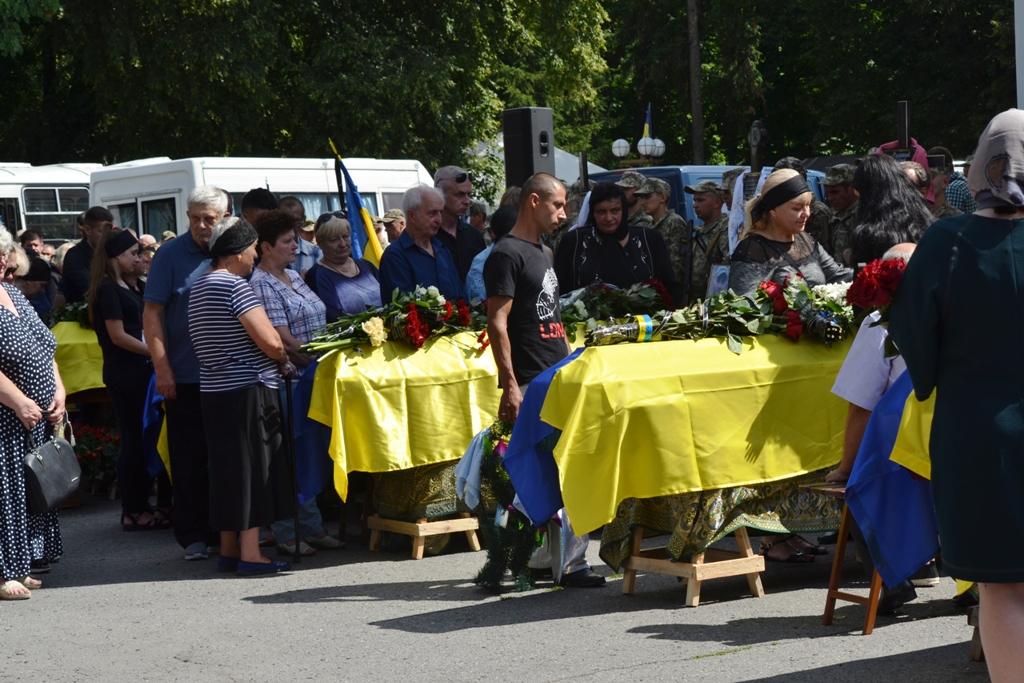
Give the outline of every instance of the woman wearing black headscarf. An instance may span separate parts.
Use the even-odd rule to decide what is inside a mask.
[[[890,334],[904,357],[918,398],[923,400],[937,391],[930,443],[931,473],[944,568],[955,577],[979,582],[982,643],[993,682],[1019,680],[1024,662],[1024,546],[1019,542],[1024,535],[1024,367],[1017,356],[1024,337],[1024,111],[1012,109],[995,116],[981,135],[967,182],[979,206],[973,214],[939,220],[925,233],[908,265],[891,311]]]
[[[640,226],[628,227],[625,207],[626,201],[623,189],[613,183],[602,182],[595,185],[590,195],[588,220],[583,227],[571,230],[562,237],[555,255],[555,269],[561,291],[565,293],[598,282],[607,283],[623,288],[655,278],[661,281],[677,301],[680,293],[669,258],[669,252],[661,235],[652,229]]]
[[[281,372],[292,372],[284,344],[245,277],[251,274],[256,256],[257,233],[249,224],[228,219],[214,228],[209,244],[211,270],[198,279],[191,291],[188,311],[189,332],[200,367],[200,396],[203,413],[216,418],[203,421],[209,456],[209,472],[211,528],[220,532],[219,571],[236,571],[241,575],[266,574],[290,569],[288,563],[271,561],[259,551],[259,528],[285,516],[291,508],[294,492],[291,474],[282,446],[282,420],[277,393]]]

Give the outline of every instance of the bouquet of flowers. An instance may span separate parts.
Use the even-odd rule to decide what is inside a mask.
[[[869,263],[858,272],[846,295],[846,301],[851,305],[866,312],[876,310],[880,311],[880,319],[876,324],[888,323],[890,306],[902,280],[906,267],[906,262],[902,259],[878,259]]]
[[[391,302],[385,306],[352,315],[343,316],[327,326],[324,332],[316,336],[304,347],[307,351],[316,353],[363,346],[379,347],[387,340],[401,341],[420,349],[428,338],[468,330],[479,329],[483,326],[481,313],[475,314],[464,300],[453,302],[446,300],[436,287],[417,286],[413,292],[405,294],[395,289]]]
[[[595,283],[583,288],[565,294],[560,301],[563,324],[567,327],[590,320],[663,310],[671,310],[673,306],[672,299],[667,289],[660,280],[652,278],[644,282],[635,284],[626,289],[621,289],[605,283]]]
[[[588,325],[586,345],[603,345],[628,342],[679,339],[700,339],[713,336],[725,337],[730,350],[737,354],[742,351],[741,338],[769,333],[781,333],[796,342],[805,334],[830,345],[846,337],[852,323],[852,310],[824,294],[818,294],[801,278],[792,278],[783,285],[766,280],[750,295],[738,295],[731,291],[721,293],[682,309],[610,320],[604,325]]]

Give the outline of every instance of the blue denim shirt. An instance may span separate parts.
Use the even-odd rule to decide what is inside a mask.
[[[468,302],[484,301],[487,297],[483,274],[485,262],[492,251],[494,246],[492,243],[474,257],[469,271],[466,278],[466,294]]]
[[[165,306],[164,317],[165,340],[168,358],[178,384],[199,384],[200,378],[199,364],[193,348],[188,329],[188,313],[189,293],[196,280],[210,269],[210,259],[208,253],[195,242],[190,233],[186,232],[178,236],[160,248],[154,256],[146,282],[144,301]]]
[[[297,237],[298,245],[298,249],[295,260],[287,267],[303,275],[313,267],[323,256],[322,250],[318,246],[313,243]]]
[[[380,266],[381,299],[386,303],[392,301],[392,292],[396,288],[403,292],[412,292],[418,284],[425,287],[436,286],[445,297],[453,300],[465,298],[463,286],[451,254],[436,237],[431,240],[434,257],[417,246],[406,230],[398,240],[388,246],[383,255]]]

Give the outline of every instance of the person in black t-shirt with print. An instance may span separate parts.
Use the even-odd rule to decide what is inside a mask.
[[[139,278],[144,269],[138,242],[129,230],[109,232],[97,244],[87,298],[90,316],[103,354],[103,379],[111,397],[121,436],[121,450],[118,461],[118,480],[122,495],[122,528],[126,531],[162,529],[171,527],[169,482],[165,474],[161,476],[158,497],[158,510],[151,510],[148,500],[154,478],[147,473],[143,442],[143,412],[152,369],[146,344],[142,340],[142,286]]]
[[[497,366],[502,395],[499,408],[499,419],[510,422],[517,418],[524,391],[534,377],[566,356],[569,348],[560,314],[558,280],[555,274],[551,250],[541,243],[541,237],[554,231],[565,219],[566,189],[559,180],[545,172],[530,177],[522,187],[518,217],[511,231],[496,243],[484,266],[484,278],[487,294],[488,333]],[[566,558],[562,584],[571,587],[594,587],[604,585],[605,579],[591,570],[584,557],[588,539],[585,535],[568,546],[580,550]],[[531,560],[531,567],[535,566],[545,553],[539,552]],[[564,536],[573,532],[567,524],[561,531]]]

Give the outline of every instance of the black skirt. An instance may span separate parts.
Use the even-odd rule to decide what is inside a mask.
[[[294,493],[290,464],[287,459],[282,436],[283,426],[278,391],[260,385],[252,385],[238,390],[201,393],[204,426],[209,456],[210,528],[216,531],[240,531],[265,525],[290,515],[293,509]]]

